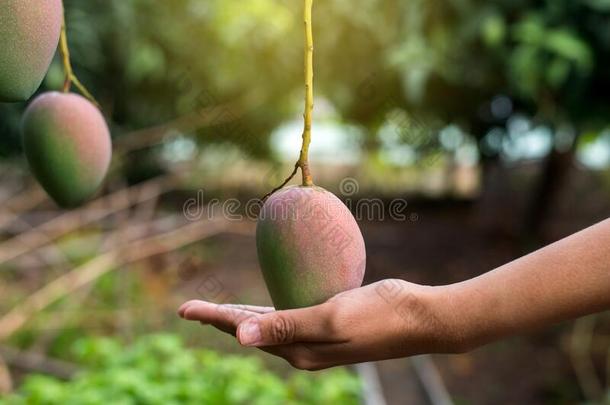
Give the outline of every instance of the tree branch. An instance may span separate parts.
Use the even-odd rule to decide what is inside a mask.
[[[32,294],[24,301],[0,319],[0,341],[5,340],[11,336],[38,312],[67,295],[92,282],[116,268],[150,257],[175,250],[181,247],[222,232],[227,226],[229,220],[223,219],[208,221],[200,221],[188,224],[172,231],[134,242],[128,245],[117,248],[99,256],[63,275]]]

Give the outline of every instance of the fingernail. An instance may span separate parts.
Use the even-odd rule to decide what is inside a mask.
[[[247,321],[242,324],[239,329],[239,341],[241,345],[248,346],[256,346],[262,342],[262,336],[261,332],[260,327],[257,321]]]
[[[182,314],[182,318],[186,320],[191,320],[188,316],[188,312],[190,308],[186,308]]]

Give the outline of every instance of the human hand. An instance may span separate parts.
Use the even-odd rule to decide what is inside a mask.
[[[317,370],[335,366],[435,352],[454,352],[460,349],[458,334],[452,331],[446,318],[444,296],[438,288],[421,286],[401,280],[389,279],[339,294],[323,304],[307,308],[279,311],[272,308],[230,304],[220,305],[198,300],[188,301],[180,307],[179,314],[182,318],[213,326],[236,337],[243,346],[254,347],[283,358],[297,369]]]
[[[218,305],[200,301],[189,301],[180,308],[179,313],[183,318],[209,324],[234,335],[242,345],[255,347],[286,359],[297,368],[313,370],[352,363],[400,357],[432,352],[443,353],[461,352],[504,337],[550,325],[562,321],[610,309],[610,248],[610,219],[473,279],[442,287],[426,287],[399,280],[384,280],[371,285],[339,294],[323,304],[307,308],[283,311],[266,308],[237,305]]]

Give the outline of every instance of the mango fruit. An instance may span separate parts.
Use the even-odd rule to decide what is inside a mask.
[[[366,263],[365,243],[355,219],[347,207],[334,195],[321,187],[313,186],[295,186],[283,189],[270,196],[261,209],[257,224],[256,235],[258,257],[265,281],[276,309],[289,309],[311,306],[322,303],[341,292],[360,287],[363,281]]]
[[[58,45],[63,17],[63,6],[61,0],[1,0],[0,5],[0,102],[11,102],[24,101],[30,98],[38,88],[47,72]]]
[[[72,208],[81,205],[93,196],[100,186],[108,171],[112,154],[112,147],[109,129],[100,111],[90,102],[80,95],[68,93],[48,92],[39,96],[29,105],[24,114],[22,122],[22,131],[24,151],[33,174],[52,199],[61,207]]]

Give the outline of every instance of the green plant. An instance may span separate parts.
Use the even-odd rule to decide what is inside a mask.
[[[74,359],[84,366],[85,370],[70,381],[66,382],[45,376],[32,376],[27,379],[17,394],[0,401],[2,405],[30,404],[35,405],[60,405],[133,404],[215,404],[261,404],[359,404],[360,386],[358,379],[343,369],[316,374],[297,373],[285,380],[264,368],[256,358],[231,356],[207,350],[193,350],[185,347],[179,337],[172,335],[153,335],[139,340],[127,348],[118,340],[106,338],[84,339],[74,346]]]

